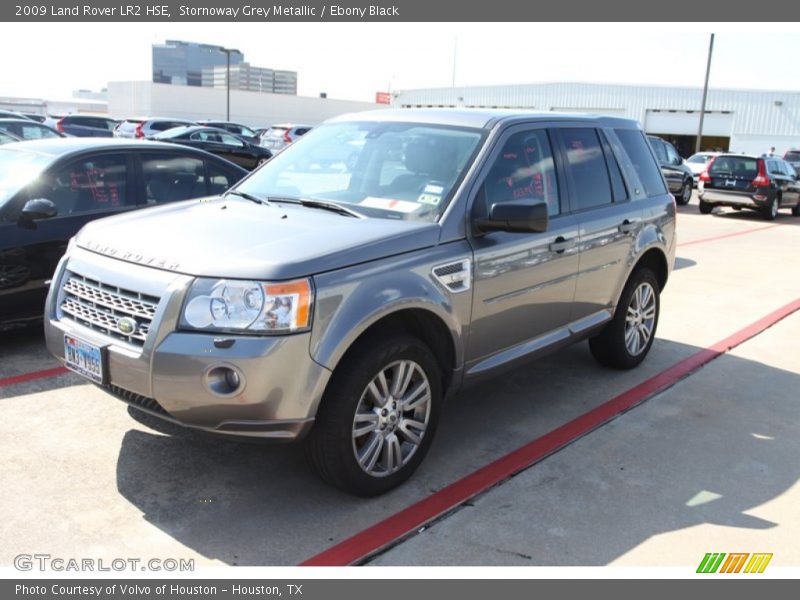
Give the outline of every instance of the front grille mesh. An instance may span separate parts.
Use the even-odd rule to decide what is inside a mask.
[[[108,392],[124,401],[136,406],[169,417],[169,413],[154,399],[140,395],[112,384],[108,384],[103,386]]]
[[[76,273],[68,272],[65,277],[62,287],[62,297],[60,308],[63,313],[73,320],[92,329],[139,347],[143,346],[149,332],[160,298],[109,285],[83,276]],[[128,334],[122,332],[118,327],[119,320],[127,316],[136,322],[136,329]]]

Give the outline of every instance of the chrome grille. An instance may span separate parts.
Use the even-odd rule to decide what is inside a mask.
[[[60,310],[71,319],[85,326],[136,346],[142,346],[145,341],[158,305],[159,298],[110,285],[88,278],[76,273],[68,272],[63,282]],[[129,334],[123,333],[118,327],[119,320],[126,317],[136,321],[136,330]]]

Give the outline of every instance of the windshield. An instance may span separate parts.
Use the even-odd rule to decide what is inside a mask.
[[[754,178],[758,173],[758,160],[750,157],[732,156],[718,156],[715,160],[709,170],[709,174],[714,176],[729,175],[733,177],[746,178]]]
[[[689,163],[706,164],[712,156],[704,154],[696,154],[687,159],[688,164]]]
[[[481,130],[411,123],[375,122],[331,123],[315,129],[280,153],[239,185],[237,189],[262,198],[280,198],[322,200],[338,203],[369,217],[427,221],[436,221],[442,213],[476,153],[483,135]]]
[[[52,157],[42,155],[29,152],[3,148],[0,152],[0,221],[7,210],[6,204],[24,187],[38,176],[51,161]]]

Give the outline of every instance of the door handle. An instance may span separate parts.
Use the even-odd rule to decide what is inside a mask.
[[[573,239],[566,239],[562,236],[558,236],[553,242],[549,244],[549,251],[557,253],[563,253],[565,250],[573,248],[576,246],[576,241]]]
[[[626,234],[632,233],[636,229],[637,225],[637,221],[633,221],[626,219],[623,223],[619,225],[618,229],[621,233]]]

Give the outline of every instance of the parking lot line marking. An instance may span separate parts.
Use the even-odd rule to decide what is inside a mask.
[[[50,377],[62,374],[68,372],[67,368],[61,367],[54,368],[8,377],[0,379],[0,387],[8,386],[22,383],[42,378]]]
[[[302,562],[301,566],[340,566],[356,564],[410,537],[421,528],[473,498],[506,480],[603,425],[658,393],[662,392],[713,360],[772,326],[800,309],[800,297],[712,345],[699,351],[580,416],[473,472],[446,487]]]
[[[744,231],[733,232],[731,233],[688,241],[683,243],[678,243],[676,247],[681,247],[714,241],[721,239],[745,235],[781,226],[778,224],[772,224],[770,225],[764,226]]]

